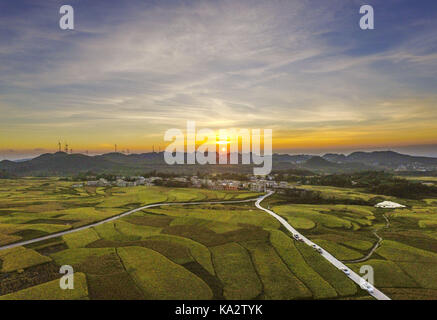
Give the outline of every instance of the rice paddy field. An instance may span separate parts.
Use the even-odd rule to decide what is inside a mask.
[[[437,299],[437,199],[425,199],[421,201],[383,197],[389,200],[395,201],[408,207],[400,209],[378,209],[372,206],[299,204],[283,204],[272,199],[270,205],[273,210],[285,218],[303,234],[341,260],[358,273],[362,265],[370,265],[374,271],[374,285],[393,299]],[[349,196],[352,198],[369,199],[376,195],[367,195],[351,189],[313,186],[304,186],[311,189],[321,191],[324,197],[329,198],[344,199]],[[374,252],[370,255],[373,248],[378,242],[380,237],[382,240]]]
[[[413,181],[419,181],[424,182],[437,183],[437,177],[423,176],[410,176],[412,177],[406,176],[402,176],[401,178],[407,179]]]
[[[0,246],[21,240],[25,240],[78,227],[116,215],[134,208],[148,204],[161,202],[223,200],[238,200],[255,197],[255,193],[246,192],[218,191],[195,189],[170,189],[155,187],[120,188],[114,187],[97,187],[71,188],[72,183],[60,181],[56,179],[30,179],[0,180]]]
[[[160,206],[139,211],[120,219],[56,238],[12,249],[0,250],[0,299],[272,299],[372,299],[369,295],[312,249],[300,242],[293,240],[275,219],[255,207],[252,202],[233,204],[213,204]],[[393,299],[437,299],[437,200],[409,201],[407,208],[385,211],[368,206],[344,205],[316,205],[288,204],[275,200],[274,196],[269,202],[270,208],[285,218],[305,235],[357,271],[366,263],[375,269],[375,285]],[[107,188],[73,188],[72,183],[51,179],[36,179],[0,180],[0,246],[89,224],[143,205],[161,202],[183,202],[251,199],[260,195],[252,192],[157,187]],[[62,290],[59,286],[59,267],[70,264],[75,270],[75,290]],[[326,188],[326,192],[342,197],[375,197],[354,190]],[[383,238],[381,245],[366,261],[354,262],[365,257],[378,240],[374,232]]]

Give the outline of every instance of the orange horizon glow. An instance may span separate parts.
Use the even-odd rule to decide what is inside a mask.
[[[339,128],[333,127],[323,128],[289,129],[281,126],[273,130],[273,151],[282,150],[298,150],[303,153],[307,150],[321,150],[325,151],[347,149],[364,149],[407,146],[416,145],[432,145],[437,144],[436,131],[436,125],[431,121],[422,121],[419,127],[416,120],[409,123],[395,124],[391,123],[377,124],[370,124],[366,126],[351,126]],[[12,154],[38,154],[58,151],[58,140],[62,143],[61,150],[64,151],[65,143],[69,144],[69,149],[73,149],[73,153],[101,154],[115,151],[114,145],[117,144],[117,152],[140,153],[154,151],[163,151],[171,142],[165,142],[163,138],[165,130],[152,130],[159,133],[136,133],[126,132],[122,135],[104,130],[95,134],[89,134],[85,131],[81,131],[76,134],[72,131],[66,138],[53,139],[53,135],[22,131],[8,136],[7,141],[4,135],[0,137],[0,156]],[[220,146],[227,146],[234,142],[232,137],[220,136],[216,129],[216,144]],[[197,131],[208,125],[198,125]],[[206,141],[196,141],[197,147]],[[241,150],[241,141],[238,146]],[[261,145],[264,138],[261,137]],[[101,141],[111,141],[111,143]]]
[[[433,145],[437,144],[437,139],[432,138],[421,140],[410,138],[399,141],[395,141],[381,137],[380,139],[375,138],[370,140],[364,139],[356,139],[358,140],[348,139],[336,140],[326,137],[324,139],[314,140],[309,137],[307,138],[273,138],[273,150],[312,149],[316,149],[357,148],[379,148],[387,146],[394,147],[400,147],[414,145]],[[128,151],[133,154],[137,151],[152,151],[154,147],[155,152],[164,151],[169,144],[164,142],[156,141],[151,141],[148,143],[142,144],[125,144],[117,143],[117,152]],[[58,152],[57,143],[39,144],[35,149],[33,145],[25,144],[14,147],[6,147],[0,146],[0,153],[8,151],[23,152],[33,151],[52,152]],[[87,151],[95,153],[103,153],[115,151],[114,145],[104,144],[90,145],[69,143],[69,149],[73,149],[73,153],[83,153]],[[217,141],[216,145],[230,145],[232,141]],[[203,143],[196,142],[196,148]],[[63,152],[65,147],[63,143],[61,150]]]

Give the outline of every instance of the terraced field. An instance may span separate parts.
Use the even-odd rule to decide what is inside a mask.
[[[0,251],[0,299],[280,299],[368,299],[368,294],[308,246],[292,239],[276,220],[250,203],[160,206],[137,212],[118,220],[56,238],[21,247]],[[273,199],[270,203],[271,208],[307,236],[341,260],[355,260],[365,256],[377,241],[373,233],[375,228],[384,241],[368,261],[348,264],[356,271],[364,264],[373,265],[375,272],[375,285],[393,298],[436,298],[437,233],[434,226],[436,213],[433,200],[410,202],[411,208],[386,212],[369,206],[287,204]],[[258,196],[254,193],[151,187],[92,189],[71,188],[71,184],[53,179],[6,180],[0,187],[0,241],[5,244],[87,224],[148,203],[165,202],[244,199]],[[77,288],[71,292],[61,290],[58,285],[59,266],[72,265],[77,275]],[[350,191],[335,190],[344,196]],[[390,222],[389,228],[383,215],[387,216]]]
[[[30,239],[89,224],[118,214],[143,205],[160,202],[219,200],[229,200],[234,199],[238,200],[255,197],[256,193],[246,192],[231,192],[195,189],[171,189],[156,187],[146,187],[124,188],[110,187],[106,188],[98,187],[73,188],[71,182],[66,182],[55,179],[40,179],[30,178],[15,180],[1,180],[0,189],[0,246],[22,240]]]
[[[403,209],[377,209],[372,206],[299,204],[286,204],[278,198],[270,200],[270,205],[274,211],[285,218],[303,234],[335,256],[336,258],[345,262],[358,274],[362,265],[371,265],[374,270],[375,286],[393,299],[437,299],[436,281],[437,265],[437,199],[427,199],[420,201],[390,198],[391,200],[408,205]],[[320,191],[326,199],[335,196],[337,200],[344,198],[349,194],[352,199],[371,199],[374,195],[368,197],[355,190],[344,188],[318,187],[306,186],[304,187]],[[379,246],[370,257],[366,258],[368,254],[378,241],[375,232],[383,239]],[[364,261],[353,263],[354,261],[363,259]]]
[[[208,299],[212,298],[239,299],[301,299],[346,297],[366,294],[358,291],[355,284],[341,273],[342,283],[336,288],[315,270],[312,264],[321,262],[321,258],[315,253],[310,264],[306,263],[305,255],[289,236],[284,233],[274,219],[255,209],[251,203],[237,205],[201,205],[193,212],[190,206],[163,207],[135,214],[113,223],[109,223],[68,235],[61,239],[62,247],[58,244],[40,249],[15,248],[10,251],[26,250],[30,261],[37,255],[47,259],[39,264],[69,265],[86,276],[88,295],[89,299]],[[220,217],[230,213],[233,218],[225,223]],[[254,215],[253,224],[248,221],[247,211]],[[346,291],[341,287],[345,283],[354,290]],[[205,212],[204,217],[199,217],[199,212]],[[288,254],[292,249],[294,257]],[[287,245],[284,252],[284,241]]]
[[[348,297],[350,292],[341,293],[315,271],[312,265],[306,263],[303,255],[276,220],[255,208],[253,203],[237,204],[217,204],[164,206],[137,212],[121,219],[71,234],[26,246],[0,251],[1,278],[9,280],[1,282],[0,293],[3,298],[94,299],[299,299]],[[170,189],[153,187],[97,189],[93,188],[72,188],[68,183],[55,180],[24,179],[19,181],[8,181],[10,192],[3,184],[0,205],[1,234],[4,244],[82,225],[149,203],[171,201],[227,200],[252,198],[258,195],[253,193],[216,191],[193,189]],[[80,277],[78,281],[81,292],[70,294],[63,292],[45,294],[46,290],[59,291],[54,284],[60,276],[58,272],[60,265],[71,265]],[[292,263],[288,254],[293,249],[294,259],[299,259],[299,266]],[[353,288],[355,284],[343,277]],[[315,261],[322,260],[316,255]],[[23,192],[27,195],[23,202]],[[284,239],[288,244],[284,249]],[[351,293],[358,294],[356,289]]]

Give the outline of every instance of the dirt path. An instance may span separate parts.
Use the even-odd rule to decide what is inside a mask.
[[[378,232],[381,228],[374,231],[373,232],[373,233],[378,240],[367,254],[363,257],[359,259],[353,260],[344,260],[343,263],[356,263],[363,262],[371,258],[371,257],[375,251],[380,245],[383,240],[383,238],[378,235],[377,230]],[[384,215],[386,214],[382,214],[382,215],[386,221],[386,225],[382,228],[388,228],[390,227],[390,223],[389,219]]]

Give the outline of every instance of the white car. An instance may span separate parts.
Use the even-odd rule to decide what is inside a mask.
[[[344,268],[342,269],[345,274],[349,276],[350,275],[350,271],[346,268]]]
[[[374,291],[374,287],[373,289],[372,285],[367,282],[364,283],[364,288],[362,288],[366,290],[370,293],[373,293]]]

